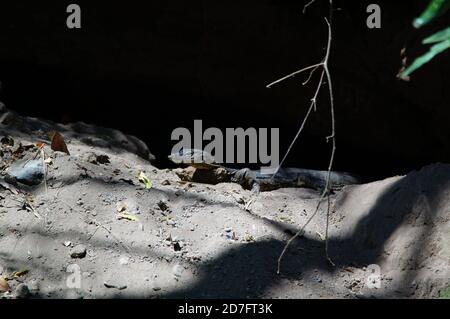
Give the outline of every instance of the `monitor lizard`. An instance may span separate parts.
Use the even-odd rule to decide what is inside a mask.
[[[168,157],[173,163],[187,165],[187,169],[179,169],[175,171],[182,180],[187,181],[214,184],[225,182],[232,182],[240,184],[245,189],[250,189],[255,192],[274,190],[279,188],[292,187],[300,187],[309,188],[321,191],[325,189],[328,176],[328,171],[294,168],[280,168],[276,174],[271,174],[263,173],[258,170],[252,170],[248,168],[238,169],[225,167],[215,162],[213,156],[205,151],[194,149],[185,149],[177,153],[173,153]],[[330,171],[330,177],[329,188],[336,191],[346,185],[357,184],[360,182],[357,177],[348,173],[342,172]]]

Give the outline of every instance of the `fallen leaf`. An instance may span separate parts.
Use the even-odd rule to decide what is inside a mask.
[[[247,235],[246,234],[245,239],[247,242],[251,242],[255,240],[253,236],[251,235]]]
[[[66,144],[63,137],[59,132],[53,131],[49,133],[49,134],[51,138],[51,149],[54,151],[58,151],[63,152],[69,155],[70,155]]]
[[[254,202],[254,198],[251,199],[245,204],[244,209],[249,212],[250,212],[250,207],[253,203]]]
[[[326,238],[323,234],[318,231],[316,231],[316,233],[323,242],[324,240],[325,242]]]
[[[117,204],[116,202],[116,208],[117,212],[126,212],[127,206],[126,204],[122,202],[118,202]]]
[[[42,142],[38,142],[35,144],[38,149],[42,149],[45,145],[46,144]]]
[[[346,267],[342,269],[346,270],[345,271],[353,273],[355,272],[349,267]]]
[[[144,183],[145,187],[145,188],[149,189],[152,188],[152,183],[144,173],[145,172],[140,172],[139,176],[138,177],[140,182]]]
[[[119,220],[122,219],[124,219],[132,221],[138,221],[138,218],[136,216],[126,213],[119,213],[117,216]]]
[[[15,278],[19,278],[25,275],[30,271],[26,269],[19,271],[13,273],[13,277]]]
[[[5,292],[10,291],[10,287],[7,281],[4,277],[0,276],[0,292]]]
[[[25,200],[22,205],[21,209],[25,210],[29,212],[32,212],[36,218],[41,219],[41,218],[40,214],[36,211],[30,202],[31,200],[29,201]]]

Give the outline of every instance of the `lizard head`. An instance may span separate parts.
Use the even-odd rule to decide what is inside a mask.
[[[182,149],[178,152],[174,152],[168,156],[169,160],[177,164],[186,164],[193,165],[191,164],[204,165],[209,165],[207,164],[215,165],[214,157],[209,153],[202,150],[194,149]]]

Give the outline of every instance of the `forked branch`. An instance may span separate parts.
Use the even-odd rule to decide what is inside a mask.
[[[329,0],[330,4],[330,10],[329,19],[325,18],[326,23],[328,27],[328,38],[325,56],[322,62],[301,69],[285,76],[267,85],[268,88],[285,80],[309,70],[312,70],[308,78],[303,84],[307,84],[311,78],[314,72],[317,68],[322,67],[322,71],[318,85],[306,115],[299,129],[282,160],[274,173],[275,176],[279,169],[283,164],[296,141],[303,130],[311,112],[311,111],[316,109],[316,104],[317,98],[323,83],[324,74],[326,76],[328,88],[331,114],[331,134],[326,139],[327,141],[331,140],[332,144],[332,148],[329,162],[325,188],[323,190],[314,212],[300,229],[286,244],[278,260],[278,265],[277,272],[279,275],[281,268],[281,262],[287,250],[293,241],[304,233],[306,227],[318,213],[321,205],[326,196],[328,200],[326,220],[325,245],[325,252],[327,260],[333,265],[335,265],[329,257],[328,248],[328,230],[330,213],[330,178],[334,160],[336,148],[335,127],[335,123],[334,100],[332,82],[331,76],[328,65],[332,40],[332,22],[333,4],[332,0]],[[315,1],[313,0],[308,3],[304,10]]]

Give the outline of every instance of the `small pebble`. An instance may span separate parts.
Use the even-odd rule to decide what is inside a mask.
[[[84,258],[86,255],[86,251],[87,253],[86,247],[83,245],[78,245],[74,247],[71,250],[70,254],[71,258]]]
[[[129,258],[127,257],[121,257],[119,260],[119,264],[122,265],[127,265],[129,262]]]

